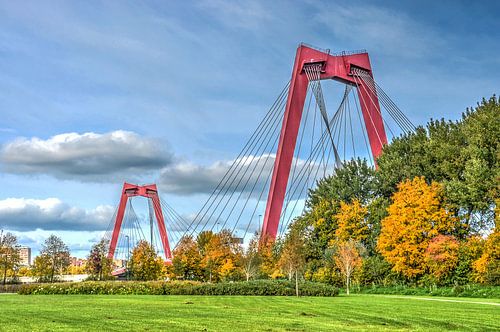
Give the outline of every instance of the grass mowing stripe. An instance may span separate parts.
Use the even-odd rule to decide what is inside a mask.
[[[486,302],[471,301],[455,300],[450,299],[432,298],[423,297],[403,296],[387,296],[385,297],[394,298],[400,298],[417,300],[432,301],[448,302],[463,303],[479,304],[488,305],[500,306],[500,303]]]

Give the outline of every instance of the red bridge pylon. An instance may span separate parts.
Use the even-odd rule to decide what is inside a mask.
[[[381,154],[383,145],[387,144],[387,138],[384,126],[377,94],[370,87],[364,86],[364,82],[357,77],[357,70],[374,79],[368,53],[364,52],[350,54],[344,53],[336,56],[301,44],[297,50],[280,136],[278,148],[276,155],[261,234],[275,240],[277,233],[281,214],[300,125],[309,83],[307,72],[312,66],[319,67],[319,80],[333,79],[356,87],[358,94],[364,122],[370,144],[371,151],[374,161]]]
[[[119,234],[121,229],[126,207],[128,199],[132,197],[139,196],[145,197],[151,200],[158,226],[160,236],[163,248],[167,261],[171,261],[172,257],[167,233],[156,184],[146,185],[142,186],[131,184],[125,182],[123,186],[119,207],[117,212],[110,244],[108,254],[108,258],[113,259],[118,241]]]

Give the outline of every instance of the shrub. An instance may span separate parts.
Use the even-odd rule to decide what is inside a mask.
[[[191,281],[173,281],[165,282],[159,281],[141,282],[135,281],[113,282],[95,282],[91,281],[76,283],[44,284],[37,284],[23,285],[18,292],[25,295],[32,294],[93,294],[106,295],[115,294],[126,295],[130,294],[139,295],[250,295],[273,296],[291,296],[295,295],[295,283],[283,280],[254,280],[256,281],[243,282],[203,283]],[[338,295],[338,288],[321,283],[305,282],[299,285],[300,294],[304,296],[334,296]]]
[[[500,287],[475,285],[464,285],[466,286],[443,287],[438,287],[434,286],[424,287],[397,286],[391,287],[362,287],[356,290],[355,293],[372,294],[380,294],[403,295],[437,296],[448,297],[463,297],[486,298],[500,298]]]
[[[14,293],[18,292],[22,285],[20,284],[6,284],[4,285],[0,285],[0,293]]]

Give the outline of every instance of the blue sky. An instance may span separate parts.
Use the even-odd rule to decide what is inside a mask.
[[[500,80],[500,24],[497,15],[500,5],[497,1],[271,1],[103,1],[70,2],[66,1],[0,1],[0,181],[3,189],[0,194],[0,227],[17,232],[22,243],[38,248],[49,233],[62,235],[77,255],[83,256],[102,229],[118,201],[121,185],[126,180],[143,183],[160,182],[163,170],[178,186],[189,185],[174,177],[194,169],[198,176],[197,181],[209,187],[214,181],[202,179],[217,174],[216,166],[235,157],[289,78],[297,44],[304,42],[334,51],[365,49],[369,52],[376,80],[415,124],[423,124],[431,117],[457,119],[466,108],[498,91]],[[198,186],[187,194],[162,190],[163,197],[182,214],[191,215],[199,209],[209,189]]]

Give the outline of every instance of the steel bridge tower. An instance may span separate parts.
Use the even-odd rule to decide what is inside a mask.
[[[353,86],[357,89],[364,122],[370,144],[371,152],[375,160],[381,153],[383,147],[387,142],[387,138],[380,109],[377,93],[368,87],[361,88],[364,83],[355,77],[355,71],[361,71],[373,78],[372,70],[368,54],[364,52],[354,53],[342,53],[338,55],[331,55],[327,52],[321,51],[301,44],[297,49],[279,141],[278,149],[276,155],[261,234],[268,238],[275,239],[276,237],[294,153],[309,82],[306,72],[308,66],[321,66],[320,80],[333,79]]]

